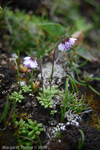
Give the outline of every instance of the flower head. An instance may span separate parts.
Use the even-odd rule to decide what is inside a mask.
[[[23,64],[28,67],[32,69],[34,68],[38,68],[38,64],[37,64],[36,60],[32,59],[34,58],[29,57],[25,57],[24,60]]]
[[[78,40],[75,38],[68,38],[63,41],[63,42],[59,44],[58,49],[62,51],[65,49],[65,50],[69,50],[72,46],[73,45],[75,44],[75,40]]]

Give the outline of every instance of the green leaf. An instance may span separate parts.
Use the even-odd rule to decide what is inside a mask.
[[[40,132],[44,130],[43,128],[39,128],[39,130]]]
[[[66,28],[59,24],[53,23],[46,23],[42,24],[38,24],[38,27],[45,30],[46,32],[52,36],[52,37],[57,38],[60,36],[64,35],[66,31]]]
[[[76,50],[78,55],[83,58],[89,61],[90,62],[97,61],[98,62],[99,61],[98,58],[95,57],[92,53],[91,49],[88,49],[84,47],[78,46]]]
[[[34,124],[34,122],[30,119],[28,119],[28,123],[33,126]]]
[[[0,119],[0,122],[4,119],[8,112],[10,104],[9,103],[9,94],[7,94],[7,100],[5,108],[3,113]]]
[[[40,135],[40,131],[36,131],[36,134],[39,135]]]
[[[42,123],[37,124],[38,127],[42,127],[43,126]]]
[[[53,106],[51,105],[48,107],[53,108]]]
[[[48,108],[48,105],[44,105],[44,108]]]
[[[32,137],[33,141],[36,137],[34,134]]]
[[[26,134],[27,132],[24,130],[22,130],[22,134]]]
[[[33,130],[29,132],[28,135],[28,136],[32,136],[34,132]]]
[[[34,129],[36,132],[38,129],[37,125]]]

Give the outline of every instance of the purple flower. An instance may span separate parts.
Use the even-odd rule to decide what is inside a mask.
[[[32,69],[34,68],[38,68],[38,64],[37,64],[36,60],[32,59],[34,58],[29,57],[25,57],[24,60],[23,64],[28,67]]]
[[[63,42],[58,45],[58,49],[62,51],[65,49],[65,50],[69,50],[72,46],[73,45],[75,44],[75,40],[78,40],[75,38],[67,38],[67,39],[63,41]]]

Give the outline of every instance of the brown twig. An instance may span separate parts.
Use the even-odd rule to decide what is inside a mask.
[[[27,137],[19,135],[19,137],[26,139],[30,141],[31,141],[36,144],[37,143],[33,140]]]

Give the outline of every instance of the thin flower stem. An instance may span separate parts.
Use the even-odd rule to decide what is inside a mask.
[[[13,113],[13,122],[15,122],[16,118],[16,114],[15,116],[16,110],[16,101],[17,100],[13,99],[14,108]]]
[[[20,77],[18,67],[17,62],[15,61],[17,72],[18,80],[20,88],[21,89]]]
[[[40,68],[41,77],[42,87],[42,94],[43,92],[43,80],[42,69],[41,64],[39,59],[37,58],[38,63]]]
[[[32,69],[31,76],[31,86],[33,92],[33,75],[34,69]]]
[[[59,39],[56,46],[54,50],[53,57],[52,72],[51,74],[50,87],[50,91],[52,86],[52,81],[54,69],[54,62],[55,56],[55,52],[61,39],[62,39],[62,37],[60,38]]]

